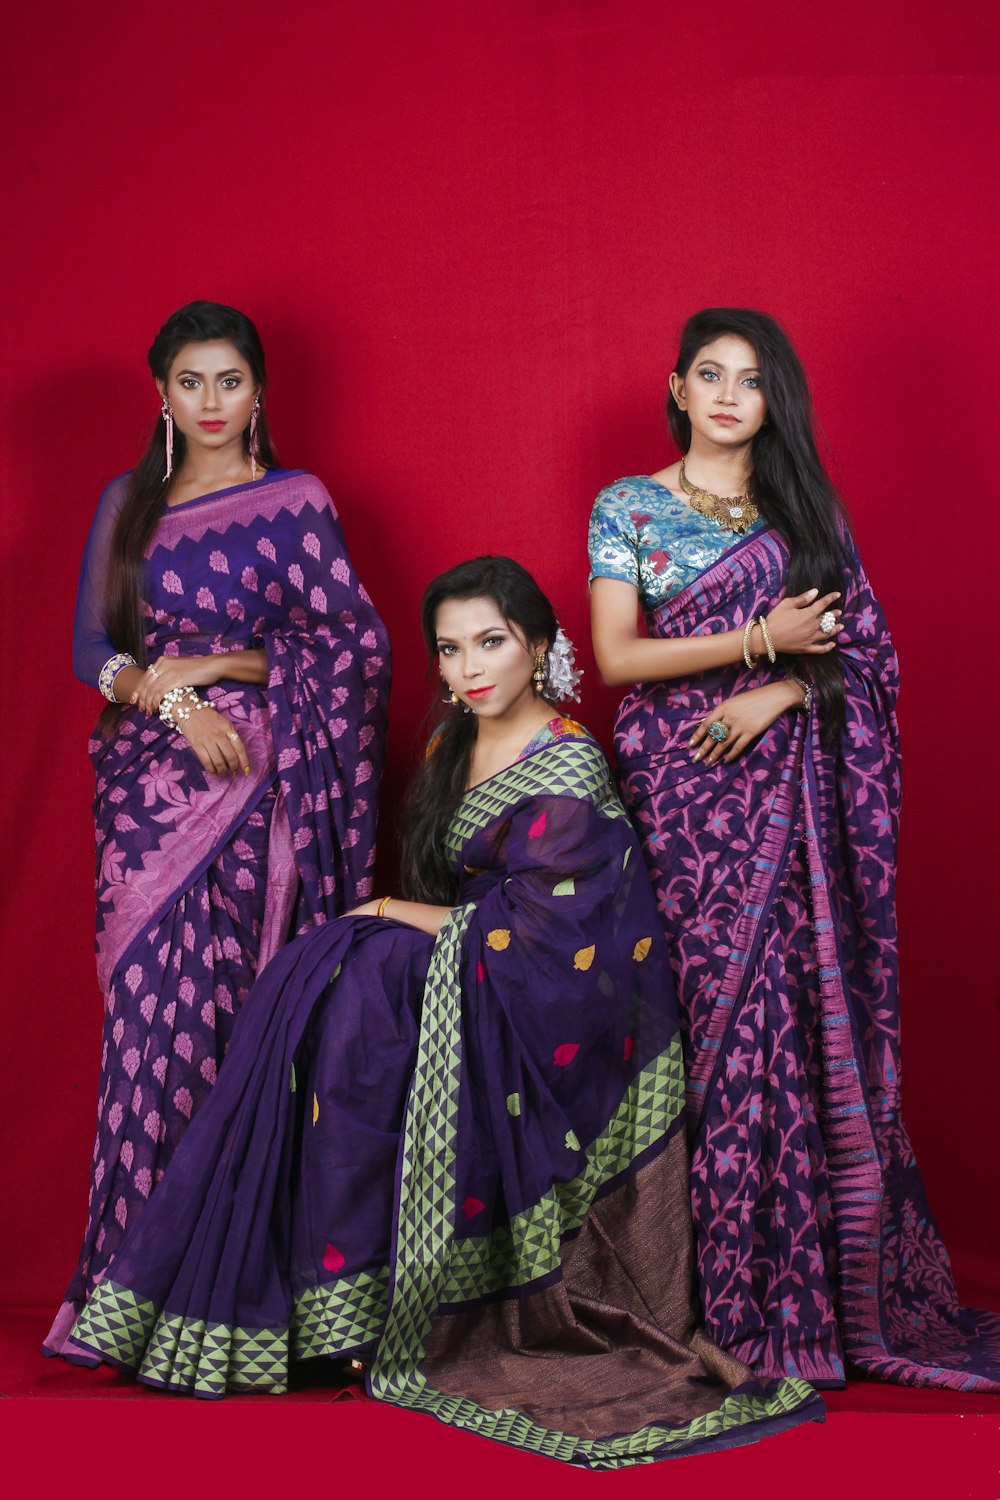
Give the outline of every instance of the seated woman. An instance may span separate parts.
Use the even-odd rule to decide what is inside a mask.
[[[548,601],[522,567],[499,556],[467,562],[434,580],[423,597],[423,635],[453,704],[412,790],[404,852],[406,899],[381,898],[292,943],[274,959],[245,1004],[220,1081],[73,1332],[82,1345],[153,1385],[215,1398],[233,1390],[284,1391],[291,1361],[324,1356],[364,1360],[369,1393],[518,1446],[591,1467],[613,1467],[743,1442],[820,1415],[820,1401],[801,1380],[760,1380],[708,1342],[696,1324],[680,1046],[667,952],[638,846],[597,745],[577,723],[554,715],[553,702],[575,686],[571,655]]]

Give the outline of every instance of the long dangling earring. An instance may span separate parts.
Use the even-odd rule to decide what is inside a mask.
[[[534,659],[534,667],[532,677],[533,685],[535,693],[540,696],[544,691],[546,680],[546,673],[545,669],[547,652],[539,652]]]
[[[173,448],[174,426],[172,409],[165,395],[162,400],[161,415],[165,423],[165,445],[166,471],[162,482],[167,483],[171,477],[173,465]]]
[[[248,449],[251,468],[251,481],[255,480],[257,476],[257,461],[259,456],[258,421],[261,409],[259,396],[255,396],[251,412]]]

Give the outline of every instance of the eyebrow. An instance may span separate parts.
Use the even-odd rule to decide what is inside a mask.
[[[510,628],[502,624],[492,626],[482,630],[472,636],[473,641],[477,641],[487,636],[503,632]],[[446,644],[458,644],[454,639],[440,635],[436,635],[436,644],[439,646]]]
[[[233,375],[238,375],[242,376],[245,372],[241,369],[235,367],[217,372],[217,378],[227,377]],[[204,372],[191,369],[183,369],[175,373],[175,379],[187,375],[204,378]]]
[[[706,359],[699,362],[697,366],[698,369],[708,366],[713,366],[717,368],[723,368],[723,362],[717,361],[710,359]],[[760,367],[756,366],[742,367],[737,373],[744,374],[753,373],[760,374]]]

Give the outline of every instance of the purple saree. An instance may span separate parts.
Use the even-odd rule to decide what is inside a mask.
[[[216,1398],[231,1390],[284,1391],[291,1360],[352,1355],[365,1360],[370,1394],[493,1438],[589,1467],[609,1468],[739,1443],[821,1415],[820,1401],[801,1380],[761,1380],[707,1342],[695,1322],[680,1045],[666,951],[638,848],[598,747],[575,725],[465,795],[448,835],[460,896],[436,940],[403,925],[364,916],[330,924],[285,947],[251,991],[217,1087],[177,1151],[161,1186],[82,1314],[74,1334],[86,1348],[155,1386]]]
[[[124,1231],[138,1216],[188,1125],[214,1084],[236,1017],[256,973],[286,940],[370,896],[377,791],[382,761],[389,665],[387,634],[351,567],[332,503],[321,483],[304,472],[274,471],[262,479],[165,510],[146,559],[144,605],[148,658],[265,648],[268,686],[222,681],[203,694],[237,726],[251,762],[249,777],[208,775],[180,731],[125,706],[110,737],[91,741],[96,787],[98,973],[106,1001],[97,1126],[87,1230],[76,1274],[47,1340],[45,1352],[73,1354],[65,1338],[84,1300],[111,1264]],[[103,560],[127,481],[122,478],[105,491],[85,557],[74,646],[77,674],[92,683],[115,648],[103,631]]]
[[[795,1373],[817,1384],[840,1384],[847,1364],[884,1380],[961,1389],[1000,1390],[1000,1316],[960,1307],[944,1245],[931,1215],[900,1112],[899,1024],[894,889],[900,782],[896,721],[897,663],[883,615],[859,564],[844,594],[845,628],[838,651],[846,688],[846,721],[838,744],[822,744],[816,715],[785,714],[736,762],[707,770],[691,763],[687,741],[696,723],[719,702],[768,679],[767,664],[753,673],[733,666],[689,680],[640,685],[620,705],[615,742],[625,799],[641,839],[669,939],[685,1041],[694,1212],[701,1291],[709,1336],[762,1374]],[[777,532],[765,527],[750,533],[648,617],[649,633],[662,637],[733,630],[776,603],[784,591],[787,551]]]

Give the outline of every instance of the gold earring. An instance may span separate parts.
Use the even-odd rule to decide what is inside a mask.
[[[546,678],[545,666],[547,653],[541,652],[534,657],[534,666],[532,678],[535,693],[541,695],[544,690]]]

